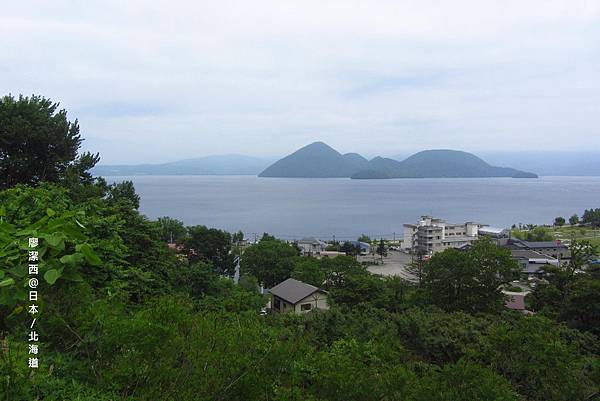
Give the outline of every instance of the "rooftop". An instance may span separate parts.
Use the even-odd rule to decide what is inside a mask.
[[[314,286],[292,278],[289,278],[269,290],[270,293],[293,304],[295,304],[315,292],[319,291],[325,293],[326,291]]]
[[[513,240],[513,244],[517,245],[518,246],[520,245],[524,247],[532,249],[541,248],[567,248],[567,246],[561,243],[557,244],[556,242],[552,241],[539,241],[535,242],[533,241]]]

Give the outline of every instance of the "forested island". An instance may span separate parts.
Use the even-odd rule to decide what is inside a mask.
[[[166,216],[153,222],[138,212],[140,200],[131,182],[111,184],[89,173],[101,155],[79,151],[83,140],[77,125],[58,104],[42,97],[4,97],[0,101],[0,370],[0,395],[3,400],[78,400],[83,401],[184,400],[443,401],[567,401],[596,399],[600,383],[600,271],[590,263],[590,244],[581,242],[572,249],[584,249],[558,269],[549,270],[545,282],[530,295],[531,316],[505,309],[501,287],[509,284],[520,272],[508,252],[483,239],[466,252],[450,249],[414,266],[420,273],[417,283],[372,274],[352,256],[317,259],[301,256],[295,245],[266,234],[255,244],[243,246],[243,235],[198,225],[190,227]],[[298,314],[262,314],[267,300],[258,290],[259,284],[270,287],[290,277],[322,288],[329,294],[330,310]],[[32,315],[27,294],[30,237],[39,237],[39,313]],[[39,338],[39,367],[33,370],[27,364],[32,355],[30,336],[33,317]],[[235,258],[242,255],[239,284],[233,282]],[[343,159],[359,159],[355,154]]]
[[[521,171],[507,167],[496,167],[490,165],[475,155],[465,152],[453,150],[428,150],[417,153],[402,161],[380,157],[369,160],[356,153],[341,154],[323,142],[314,142],[279,160],[260,173],[259,177],[321,178],[349,177],[355,179],[423,178],[459,178],[492,177],[537,178],[537,174]]]

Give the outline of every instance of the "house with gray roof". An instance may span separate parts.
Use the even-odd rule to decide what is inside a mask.
[[[569,247],[560,241],[526,241],[512,238],[509,242],[507,246],[510,249],[532,250],[552,257],[558,259],[563,260],[570,259],[571,255]]]
[[[269,290],[271,297],[271,307],[273,312],[280,313],[292,312],[300,314],[319,309],[329,309],[327,298],[327,291],[295,279],[289,278]]]
[[[317,256],[326,249],[327,245],[325,242],[313,237],[305,237],[298,241],[297,244],[301,251],[303,256]]]

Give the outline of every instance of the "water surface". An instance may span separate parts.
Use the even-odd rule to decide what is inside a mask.
[[[268,232],[282,238],[299,238],[305,236],[314,236],[325,239],[354,239],[362,233],[375,237],[390,238],[401,235],[404,223],[414,223],[421,215],[428,214],[453,222],[476,221],[502,227],[508,227],[515,223],[550,224],[557,215],[568,217],[575,213],[581,215],[584,209],[600,207],[600,177],[542,177],[537,179],[487,178],[452,179],[404,179],[382,180],[258,178],[254,176],[133,176],[129,177],[106,177],[108,181],[132,180],[141,199],[140,211],[153,219],[162,216],[168,216],[182,220],[187,225],[201,224],[233,231],[243,230],[250,239],[257,233]]]

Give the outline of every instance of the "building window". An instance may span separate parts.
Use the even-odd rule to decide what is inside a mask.
[[[281,308],[281,304],[279,299],[277,298],[275,298],[274,301],[274,308],[278,310],[282,309]]]
[[[312,304],[308,303],[304,304],[301,304],[300,308],[302,312],[303,311],[308,311],[312,309]]]

